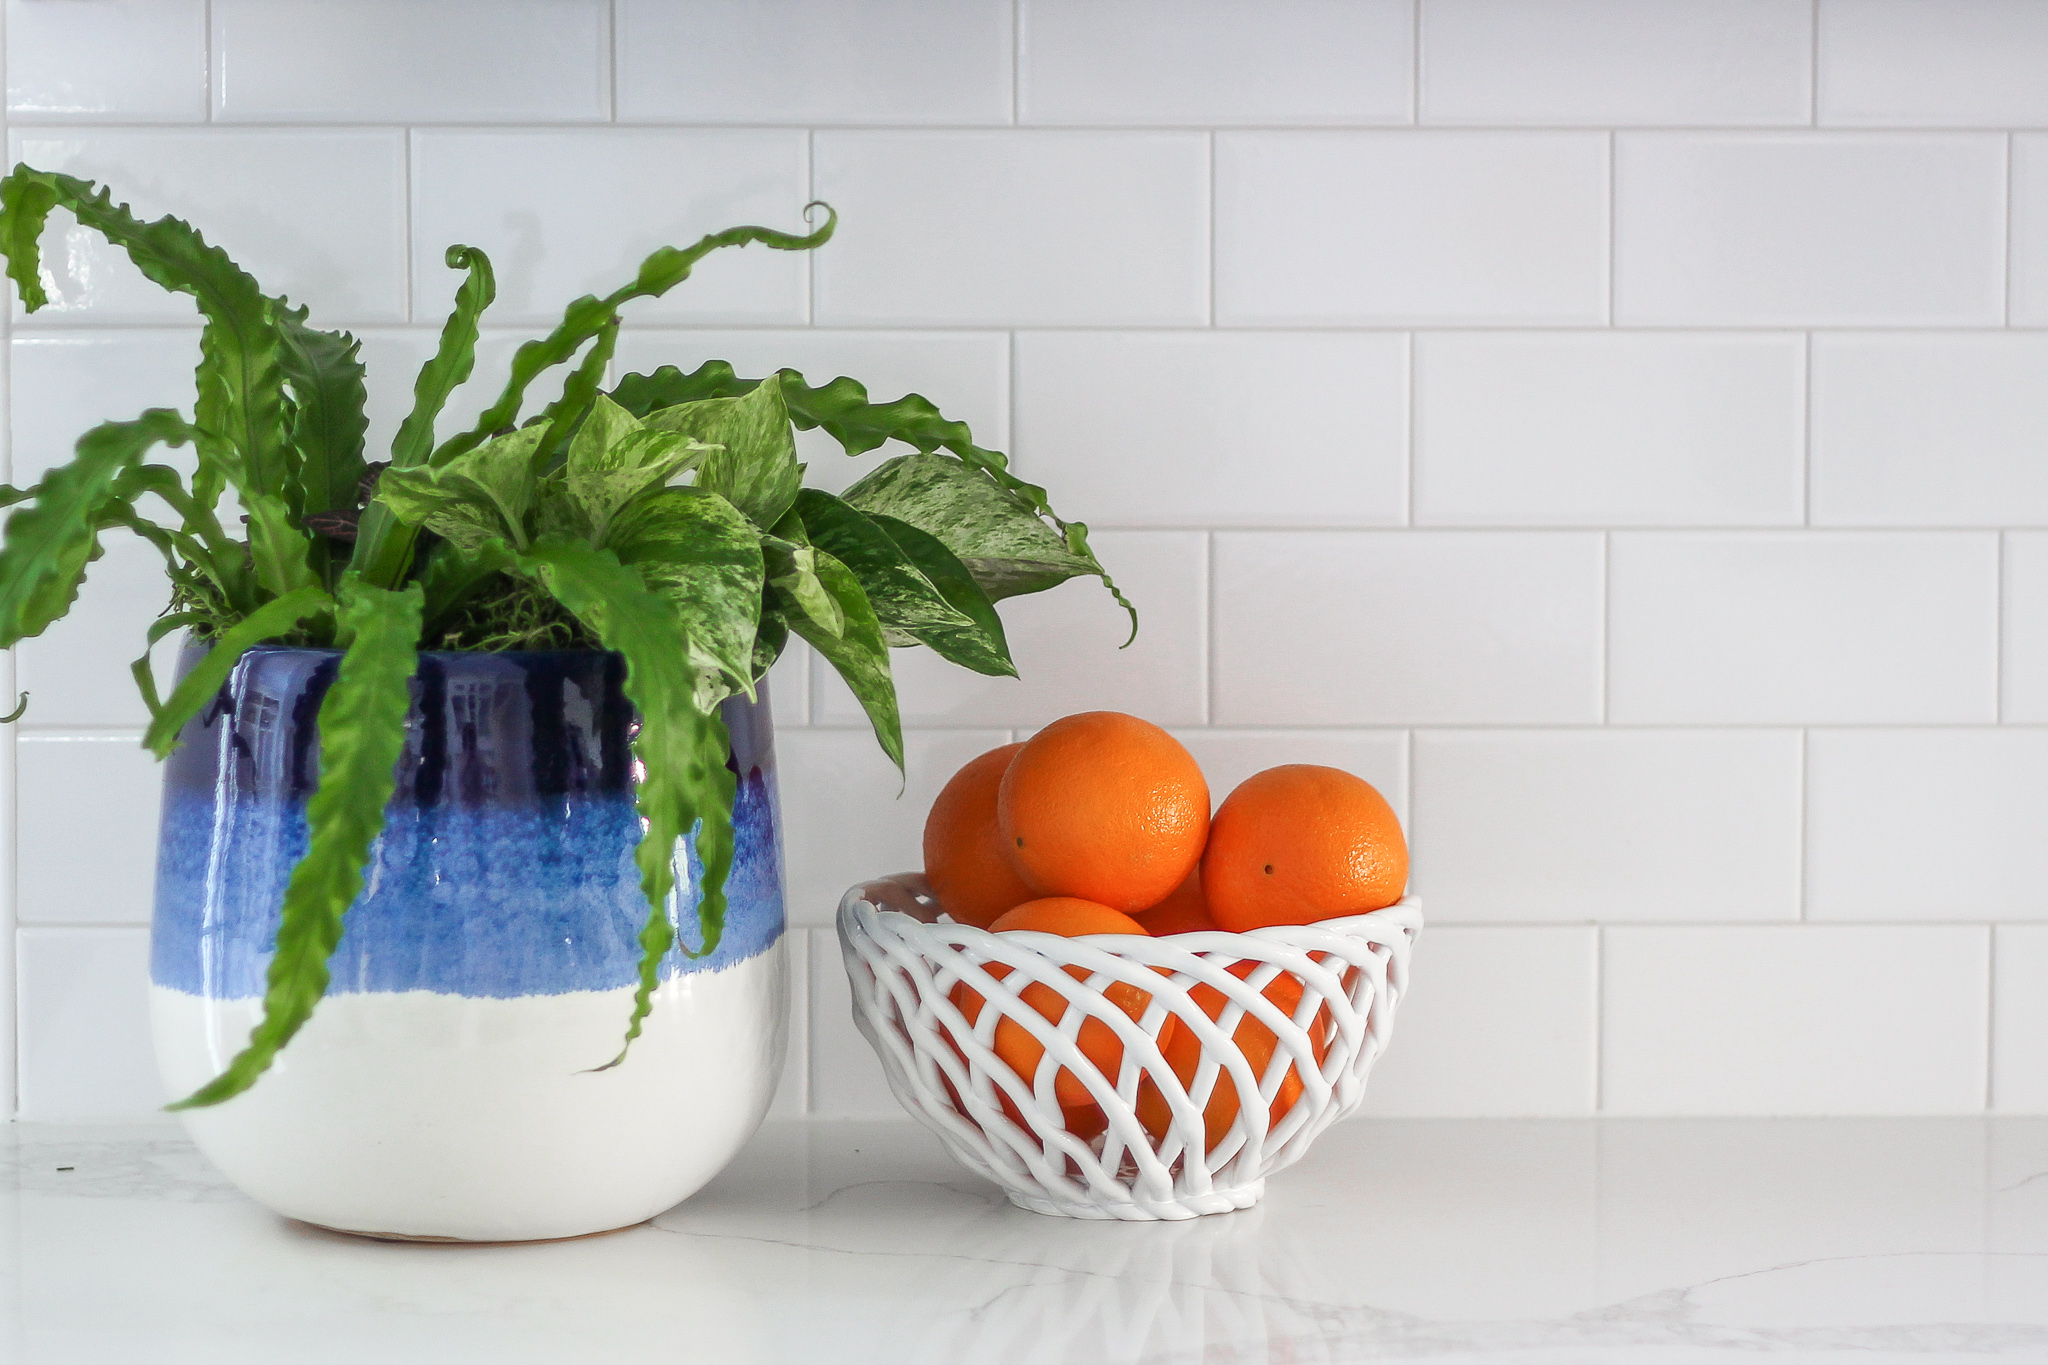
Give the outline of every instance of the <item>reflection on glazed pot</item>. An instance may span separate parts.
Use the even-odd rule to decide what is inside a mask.
[[[633,803],[632,713],[618,656],[589,652],[422,655],[396,795],[332,964],[333,984],[312,1018],[249,1093],[184,1117],[200,1149],[251,1196],[294,1219],[377,1235],[492,1241],[567,1237],[636,1223],[688,1196],[719,1171],[760,1123],[782,1064],[787,994],[778,820],[769,704],[726,703],[739,789],[726,930],[715,954],[694,960],[698,866],[685,844],[668,910],[682,943],[664,959],[653,1011],[625,1063],[610,1070],[630,1014],[646,908],[633,855],[642,827]],[[317,710],[339,659],[331,650],[263,648],[244,656],[215,705],[192,722],[167,766],[152,952],[152,1009],[159,1064],[172,1094],[194,1091],[228,1063],[259,1016],[283,889],[306,844],[305,803],[318,777]]]

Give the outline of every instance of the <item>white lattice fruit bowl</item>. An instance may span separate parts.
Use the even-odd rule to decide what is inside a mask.
[[[1012,1202],[1034,1212],[1092,1219],[1177,1220],[1249,1207],[1261,1197],[1266,1177],[1300,1159],[1318,1134],[1359,1105],[1369,1069],[1387,1044],[1422,917],[1414,897],[1370,914],[1242,933],[1202,932],[1155,938],[1111,934],[1072,938],[1029,932],[993,933],[947,920],[920,874],[903,874],[855,886],[843,897],[837,921],[857,1026],[875,1049],[895,1096],[965,1167],[1003,1187]],[[1106,1124],[1090,1139],[1071,1133],[1054,1084],[1063,1068],[1083,1084]],[[996,1026],[1013,1019],[1045,1048],[1034,1076],[1022,1077],[994,1051]],[[1228,1131],[1209,1143],[1204,1112],[1220,1077],[1227,1073],[1238,1097],[1257,1092],[1259,1103],[1240,1103]],[[1077,1042],[1080,1029],[1088,1019],[1106,1023],[1123,1045],[1115,1076],[1095,1066]],[[1159,1045],[1169,1017],[1200,1040],[1200,1061],[1184,1085]],[[1260,1075],[1232,1037],[1247,1012],[1272,1032],[1276,1044]],[[1019,997],[1035,981],[1069,1001],[1058,1024]],[[1134,1020],[1102,993],[1117,981],[1150,995],[1142,1016]],[[1283,972],[1300,982],[1300,1002],[1289,1017],[1268,991]],[[1291,1068],[1300,1078],[1300,1096],[1273,1122],[1269,1111]],[[1214,1020],[1189,993],[1199,983],[1224,997]],[[955,1000],[958,985],[986,1001],[972,1024]],[[1141,1086],[1146,1087],[1153,1130],[1140,1119]]]

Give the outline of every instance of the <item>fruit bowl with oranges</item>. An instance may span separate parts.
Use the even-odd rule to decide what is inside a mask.
[[[1322,1129],[1357,1106],[1370,1067],[1387,1043],[1421,918],[1407,887],[1407,849],[1397,818],[1371,784],[1338,769],[1290,764],[1249,777],[1211,814],[1210,791],[1195,759],[1164,730],[1127,714],[1095,712],[1071,716],[966,765],[938,796],[925,828],[925,869],[857,885],[844,896],[837,921],[859,1028],[875,1049],[895,1095],[966,1167],[1002,1186],[1015,1204],[1042,1213],[1098,1219],[1173,1220],[1250,1207],[1268,1175],[1298,1160]]]

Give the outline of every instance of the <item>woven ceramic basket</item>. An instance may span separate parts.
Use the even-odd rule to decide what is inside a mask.
[[[842,900],[837,923],[858,1027],[875,1049],[897,1099],[969,1169],[1002,1186],[1015,1204],[1037,1212],[1094,1219],[1176,1220],[1249,1207],[1262,1195],[1265,1177],[1299,1159],[1322,1129],[1358,1106],[1370,1067],[1386,1045],[1422,917],[1413,897],[1368,915],[1242,933],[1208,932],[1157,938],[1111,935],[1070,938],[1027,932],[997,934],[945,920],[921,875],[905,874],[853,887]],[[1034,1076],[1021,1076],[995,1052],[997,1028],[1007,1018],[1044,1048]],[[1089,1019],[1109,1027],[1122,1047],[1116,1075],[1095,1066],[1078,1043]],[[1204,1116],[1220,1079],[1227,1075],[1236,1096],[1258,1094],[1213,1141]],[[1274,1043],[1261,1075],[1235,1039],[1248,1014]],[[1055,1081],[1064,1068],[1094,1103],[1080,1124],[1060,1104]],[[1069,1002],[1057,1023],[1019,997],[1035,982]],[[1185,1071],[1196,1038],[1200,1054],[1184,1084],[1160,1046],[1172,1019]],[[1117,981],[1142,991],[1136,1019],[1103,995]],[[1293,1072],[1300,1095],[1274,1119],[1270,1111]],[[962,1007],[986,1000],[971,1024]]]

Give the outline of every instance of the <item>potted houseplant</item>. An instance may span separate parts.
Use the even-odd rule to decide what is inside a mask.
[[[435,419],[465,379],[494,280],[484,253],[456,245],[446,261],[466,277],[386,463],[365,461],[364,371],[349,335],[318,330],[178,219],[143,222],[90,182],[19,166],[0,183],[0,253],[27,309],[44,304],[37,239],[57,206],[123,249],[150,280],[194,298],[204,321],[192,415],[159,408],[95,427],[32,488],[11,489],[0,557],[0,646],[38,634],[67,611],[107,529],[124,526],[163,552],[172,601],[148,638],[187,631],[175,685],[161,698],[145,651],[134,671],[152,716],[144,744],[168,761],[152,954],[154,1025],[161,1067],[197,1144],[248,1193],[291,1217],[373,1235],[489,1241],[579,1235],[641,1221],[702,1186],[749,1136],[764,1112],[783,1049],[780,860],[765,674],[794,633],[845,678],[899,768],[903,750],[888,651],[918,643],[983,674],[1014,674],[994,601],[1102,572],[1081,524],[1058,521],[1044,496],[918,395],[878,404],[846,377],[813,388],[794,370],[744,379],[722,362],[604,381],[625,304],[675,288],[706,253],[731,246],[810,251],[828,241],[836,219],[803,236],[744,226],[657,251],[611,296],[576,299],[552,333],[519,347],[500,396],[470,428],[436,441]],[[897,440],[910,446],[839,497],[803,487],[792,428],[823,428],[854,454]],[[568,366],[557,398],[526,416],[526,389],[549,369]],[[193,448],[191,472],[149,459],[156,446]]]

